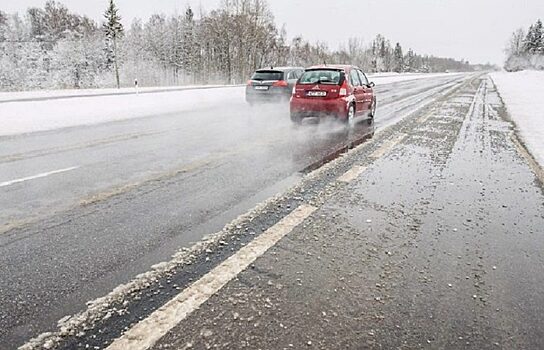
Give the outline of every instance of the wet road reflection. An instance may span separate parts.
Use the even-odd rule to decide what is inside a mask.
[[[305,137],[302,142],[298,142],[292,156],[293,162],[306,165],[300,170],[303,173],[307,173],[317,169],[336,158],[342,154],[372,138],[374,134],[375,130],[374,124],[370,125],[367,121],[361,121],[351,127],[346,126],[335,121],[327,121],[324,123],[316,123],[300,127],[298,131],[308,134],[312,134],[313,137]],[[307,130],[299,130],[302,128],[307,128]]]

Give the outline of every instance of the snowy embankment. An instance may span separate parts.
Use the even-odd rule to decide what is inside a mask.
[[[212,108],[234,103],[244,103],[244,87],[236,86],[211,88],[206,90],[200,87],[181,90],[177,87],[173,87],[166,91],[162,87],[160,92],[151,92],[153,88],[147,88],[148,93],[130,94],[130,89],[114,90],[110,89],[96,90],[45,91],[12,93],[0,93],[0,136],[12,135],[86,125],[91,125],[115,121],[172,113],[179,113],[207,108]],[[378,85],[410,80],[434,78],[453,74],[390,74],[386,76],[377,75],[368,78]],[[86,95],[83,97],[74,97],[75,93]],[[36,100],[28,101],[35,96]],[[48,97],[55,99],[42,99]],[[13,102],[1,102],[8,100]]]
[[[115,88],[91,89],[74,89],[52,90],[39,90],[31,91],[9,92],[0,92],[0,103],[5,102],[41,100],[65,98],[84,97],[102,96],[111,95],[122,95],[135,94],[136,90],[134,87],[117,89]],[[178,91],[204,89],[209,89],[225,87],[229,85],[188,85],[184,86],[149,87],[142,87],[138,88],[138,92],[144,94],[149,93]]]
[[[228,103],[233,100],[242,99],[244,91],[242,87],[228,87],[205,90],[190,90],[141,94],[100,96],[71,98],[49,100],[0,103],[0,136],[11,135],[85,125],[90,125],[149,116],[192,111]]]
[[[540,71],[524,71],[513,73],[502,72],[492,73],[491,76],[496,85],[501,96],[527,147],[542,168],[544,165],[544,72]]]

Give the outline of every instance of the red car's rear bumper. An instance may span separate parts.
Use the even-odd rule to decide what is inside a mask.
[[[344,98],[328,99],[308,98],[292,97],[290,104],[290,108],[291,114],[296,115],[303,118],[308,117],[326,115],[330,115],[342,119],[347,118],[348,106],[348,101]]]

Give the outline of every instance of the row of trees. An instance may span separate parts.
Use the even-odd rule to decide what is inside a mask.
[[[533,69],[544,70],[544,30],[542,21],[539,19],[533,26],[532,24],[526,32],[523,28],[521,28],[515,31],[512,35],[507,45],[506,52],[507,57],[505,65],[505,69],[508,71],[517,71],[527,69]]]
[[[8,15],[0,10],[0,90],[21,90],[51,88],[75,88],[132,86],[135,78],[143,85],[151,86],[199,83],[239,83],[245,81],[254,69],[268,65],[278,66],[283,65],[306,66],[318,63],[353,63],[370,72],[416,72],[467,71],[473,69],[468,62],[416,54],[411,48],[405,52],[399,42],[394,46],[380,34],[368,44],[355,37],[338,49],[332,50],[322,43],[312,43],[299,36],[288,42],[285,28],[278,28],[266,0],[224,0],[219,8],[207,13],[202,10],[197,14],[188,6],[184,13],[172,15],[154,14],[145,22],[135,18],[128,29],[122,26],[120,12],[112,0],[105,11],[103,23],[99,24],[87,17],[72,13],[61,3],[49,0],[43,8],[29,8],[22,19],[18,14]]]
[[[361,39],[349,39],[346,47],[342,47],[337,51],[330,53],[330,60],[337,62],[351,62],[372,73],[379,72],[426,72],[465,71],[471,71],[473,68],[468,61],[437,57],[417,54],[411,49],[404,51],[400,43],[397,43],[392,47],[391,42],[381,35],[377,35],[375,39],[367,46]]]

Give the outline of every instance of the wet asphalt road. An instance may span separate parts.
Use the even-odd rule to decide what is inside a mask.
[[[513,136],[514,128],[491,80],[481,75],[468,80],[456,90],[381,132],[349,152],[306,176],[281,196],[268,201],[223,230],[219,236],[207,241],[160,274],[140,279],[135,288],[97,305],[105,306],[61,326],[74,336],[55,338],[57,349],[102,349],[126,339],[131,345],[114,349],[476,349],[544,349],[544,304],[542,263],[544,259],[544,179],[532,170],[526,153]],[[301,223],[290,228],[285,235],[216,292],[210,294],[210,285],[220,278],[218,274],[201,285],[225,261],[233,269],[241,251],[267,236],[269,230],[303,207],[312,209]],[[172,315],[185,312],[201,294],[207,298],[185,317],[159,333]],[[156,315],[157,311],[164,312],[149,325],[132,334],[133,327]],[[167,304],[174,309],[158,308],[187,291],[188,298]],[[139,339],[158,339],[148,347],[137,347]]]
[[[300,202],[314,205],[318,210],[156,343],[152,349],[491,349],[544,349],[544,272],[544,192],[542,179],[536,176],[511,138],[513,127],[490,79],[474,79],[449,99],[436,105],[424,114],[402,122],[362,146],[327,172],[329,185]],[[347,183],[340,181],[338,176],[354,166],[365,167],[365,171]],[[403,135],[403,139],[385,152],[374,153],[377,148]],[[303,193],[312,192],[313,186],[309,181]]]
[[[316,168],[328,157],[382,128],[397,122],[466,78],[457,76],[403,82],[377,87],[380,104],[378,121],[371,127],[361,122],[354,131],[346,132],[342,127],[326,123],[294,130],[288,121],[287,107],[267,106],[257,110],[248,108],[240,95],[222,108],[207,108],[191,113],[163,115],[92,126],[73,128],[0,139],[0,180],[4,181],[53,170],[78,167],[70,172],[0,188],[0,311],[0,345],[10,348],[41,332],[51,329],[58,319],[83,309],[86,301],[99,297],[156,263],[167,259],[180,248],[198,240],[204,235],[219,230],[226,223],[268,197],[284,190],[300,179],[300,173]]]

